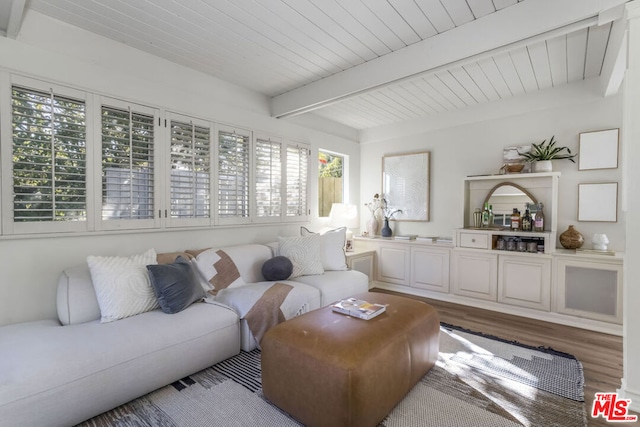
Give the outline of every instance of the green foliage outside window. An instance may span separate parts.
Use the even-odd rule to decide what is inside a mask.
[[[343,158],[340,156],[334,156],[324,152],[319,152],[319,177],[324,178],[330,177],[341,178],[343,171]]]

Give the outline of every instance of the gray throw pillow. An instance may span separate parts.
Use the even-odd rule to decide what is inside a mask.
[[[265,279],[269,281],[284,280],[288,279],[291,275],[293,271],[293,265],[291,261],[287,257],[283,256],[275,256],[264,263],[262,267],[262,273]]]
[[[148,270],[152,287],[155,293],[160,307],[164,313],[173,314],[177,313],[183,310],[193,303],[205,297],[203,288],[201,286],[190,262],[182,257],[178,257],[174,263],[170,264],[146,265]]]

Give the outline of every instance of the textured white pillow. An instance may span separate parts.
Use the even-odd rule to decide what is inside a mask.
[[[346,256],[344,250],[346,239],[346,227],[342,227],[336,229],[330,230],[320,234],[321,246],[321,257],[324,270],[327,271],[336,270],[343,271],[348,269],[346,262]],[[314,233],[304,227],[301,227],[301,236],[306,236]]]
[[[136,315],[158,308],[157,299],[151,285],[146,265],[157,264],[155,250],[151,249],[144,253],[133,255],[129,257],[118,257],[88,256],[87,260],[101,313],[101,323],[105,323]]]
[[[314,275],[323,274],[324,270],[321,258],[321,244],[320,235],[316,234],[311,234],[307,236],[293,237],[278,237],[279,255],[284,256],[290,259],[293,265],[293,271],[289,279],[304,275]]]

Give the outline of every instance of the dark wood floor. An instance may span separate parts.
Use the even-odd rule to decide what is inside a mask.
[[[438,311],[442,322],[534,346],[543,346],[574,355],[583,365],[585,384],[584,390],[589,426],[612,426],[602,418],[592,419],[589,415],[596,392],[615,392],[621,386],[623,353],[623,346],[621,337],[581,329],[507,314],[404,294],[400,294],[390,291],[376,288],[371,291],[392,293],[422,300],[434,306]]]

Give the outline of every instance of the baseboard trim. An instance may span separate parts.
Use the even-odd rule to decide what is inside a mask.
[[[623,377],[621,384],[621,388],[617,390],[619,398],[626,399],[630,399],[631,401],[630,405],[629,405],[628,409],[637,413],[640,413],[640,391],[634,390],[633,391],[628,389],[625,379]]]

